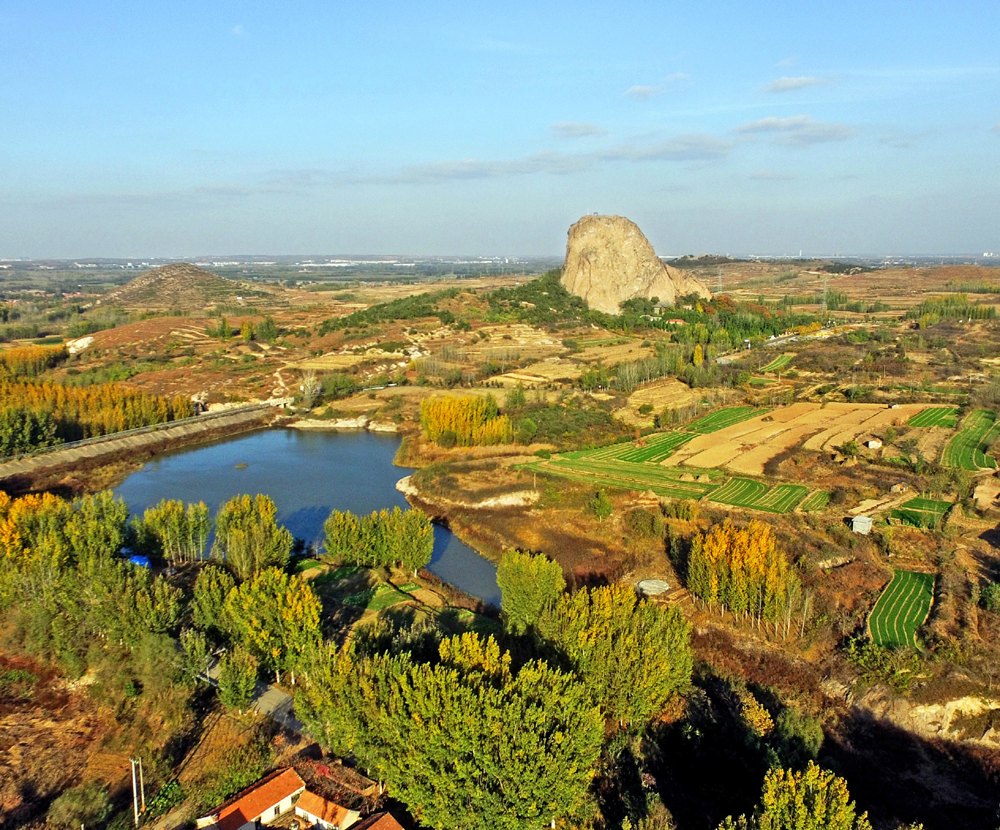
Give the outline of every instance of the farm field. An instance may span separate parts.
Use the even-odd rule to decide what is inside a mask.
[[[700,434],[710,434],[742,422],[759,415],[765,415],[768,410],[762,410],[748,406],[734,406],[723,408],[702,417],[684,427],[684,431]]]
[[[794,354],[782,354],[760,369],[760,371],[765,373],[782,370],[792,362],[795,356]]]
[[[957,421],[960,409],[953,407],[932,407],[924,410],[908,420],[908,425],[914,427],[940,427],[952,429],[957,427]]]
[[[919,527],[935,527],[948,509],[952,506],[951,502],[917,497],[904,503],[892,511],[892,516],[906,523]]]
[[[926,619],[931,607],[933,596],[934,576],[929,574],[897,570],[877,602],[869,619],[869,632],[875,644],[884,647],[916,647],[915,631]]]
[[[733,478],[710,495],[710,502],[780,514],[792,511],[809,493],[808,487],[802,485],[782,484],[770,487],[763,483],[743,478]]]
[[[547,463],[540,462],[526,465],[526,469],[552,474],[583,483],[641,491],[650,490],[657,495],[670,498],[699,500],[713,491],[721,484],[721,474],[716,471],[681,471],[654,465],[635,464],[614,459],[575,458],[562,457]]]
[[[816,490],[800,503],[800,509],[804,512],[813,512],[820,511],[826,508],[830,501],[831,495],[829,491],[823,490]]]
[[[943,452],[941,460],[942,466],[962,469],[974,472],[998,468],[995,459],[985,454],[985,450],[1000,434],[1000,425],[997,421],[995,412],[988,409],[978,409],[970,413],[965,419],[959,431],[948,443]]]

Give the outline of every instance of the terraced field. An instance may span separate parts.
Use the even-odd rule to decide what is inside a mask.
[[[811,512],[820,511],[826,508],[830,501],[831,495],[829,491],[823,490],[817,490],[812,493],[801,503],[800,508],[803,512]]]
[[[760,371],[764,373],[778,371],[783,369],[793,361],[795,355],[791,354],[784,354],[779,356],[761,369]]]
[[[748,406],[735,406],[723,408],[704,416],[688,425],[683,429],[687,432],[699,434],[707,434],[712,433],[757,416],[764,414],[768,411]]]
[[[734,478],[711,494],[710,501],[717,503],[748,508],[777,514],[791,512],[809,493],[809,489],[803,485],[781,484],[769,488],[766,484],[749,479]]]
[[[993,410],[981,409],[972,412],[966,417],[959,432],[949,441],[942,454],[941,463],[944,467],[958,468],[975,472],[997,468],[997,461],[984,453],[1000,433],[1000,425]]]
[[[908,571],[895,571],[892,579],[878,600],[869,618],[869,632],[875,644],[885,647],[916,647],[916,630],[927,619],[933,600],[934,575]]]
[[[954,407],[932,407],[922,411],[908,421],[908,425],[914,427],[940,427],[952,429],[957,428],[957,421],[960,410]]]
[[[936,526],[948,509],[952,506],[951,502],[917,497],[904,503],[892,511],[892,516],[916,527],[932,527]]]
[[[546,465],[538,464],[527,465],[528,469],[551,473],[572,480],[590,484],[643,491],[650,490],[660,496],[679,499],[700,499],[712,492],[721,484],[721,474],[715,471],[685,471],[653,465],[642,465],[613,459],[607,460],[596,460],[592,458],[564,458],[555,459]],[[693,479],[698,472],[700,481],[682,479]]]

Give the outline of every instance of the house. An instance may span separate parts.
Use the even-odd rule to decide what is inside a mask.
[[[265,826],[279,816],[291,810],[295,799],[305,791],[305,783],[291,767],[277,770],[243,791],[207,815],[196,820],[196,828],[210,830],[254,830],[261,825]]]
[[[866,445],[868,449],[879,449],[883,447],[883,443],[880,439],[874,438],[867,441]]]
[[[295,815],[306,820],[311,826],[318,827],[324,830],[345,830],[355,824],[360,817],[360,813],[328,800],[310,791],[306,791],[301,796],[295,806]]]
[[[403,830],[402,826],[388,813],[378,813],[370,816],[353,826],[352,830]]]
[[[854,516],[852,520],[852,531],[864,535],[868,535],[872,528],[873,521],[870,516]]]

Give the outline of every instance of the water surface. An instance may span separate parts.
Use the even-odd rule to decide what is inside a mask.
[[[398,436],[361,432],[346,433],[275,428],[162,454],[125,480],[114,492],[124,498],[133,513],[140,513],[164,499],[178,499],[188,502],[204,501],[214,515],[221,505],[236,495],[265,493],[275,501],[279,522],[308,544],[322,545],[323,523],[334,508],[361,514],[395,506],[407,508],[406,500],[394,485],[407,471],[391,464],[401,442]],[[495,565],[464,544],[446,528],[435,526],[434,553],[428,570],[463,591],[498,605],[499,599]]]

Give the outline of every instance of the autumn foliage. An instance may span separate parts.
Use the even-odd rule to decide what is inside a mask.
[[[498,405],[492,397],[466,396],[425,398],[421,403],[421,420],[423,428],[429,439],[444,446],[458,446],[492,445],[511,442],[512,438],[512,426],[507,415],[500,415]]]
[[[64,345],[46,346],[37,346],[33,345],[13,348],[0,351],[0,375],[7,377],[19,378],[24,377],[35,377],[68,357],[68,353]]]
[[[135,428],[153,425],[193,415],[192,402],[181,396],[170,399],[132,389],[116,383],[101,384],[80,388],[51,383],[7,380],[0,382],[0,410],[22,410],[38,415],[47,415],[55,424],[57,437],[69,441],[98,436]]]
[[[714,526],[703,536],[696,537],[691,553],[688,568],[688,588],[697,597],[712,607],[731,612],[739,618],[776,625],[784,622],[787,629],[790,618],[801,599],[801,585],[784,552],[778,548],[771,525],[754,518],[746,527],[737,527],[729,520]]]

